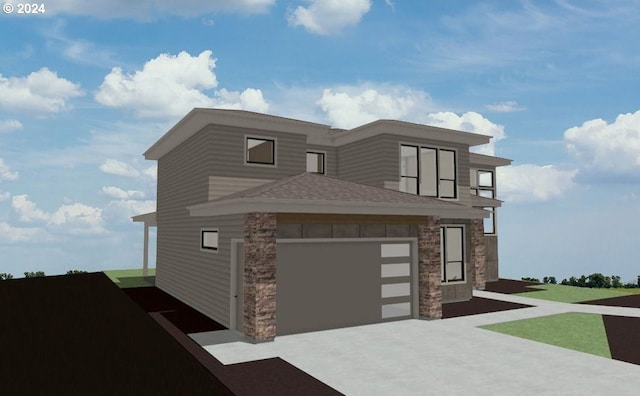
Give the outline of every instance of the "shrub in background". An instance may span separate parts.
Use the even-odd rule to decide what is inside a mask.
[[[14,278],[12,277],[14,276],[10,273],[0,273],[0,280],[5,280]]]
[[[24,272],[25,278],[44,277],[46,276],[44,271],[37,271],[35,272]]]
[[[540,283],[539,279],[538,278],[528,277],[522,277],[521,280],[525,281],[536,282]]]
[[[79,270],[71,270],[67,271],[66,275],[77,274],[83,273],[87,273],[87,271]]]

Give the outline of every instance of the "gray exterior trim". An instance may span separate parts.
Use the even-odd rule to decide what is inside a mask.
[[[148,213],[135,216],[132,217],[132,221],[135,222],[143,222],[148,226],[157,226],[156,213],[157,212],[150,212],[152,213]]]
[[[465,144],[472,146],[485,144],[490,142],[491,136],[477,134],[436,127],[428,125],[412,123],[394,120],[378,120],[341,133],[336,135],[333,139],[332,145],[340,146],[346,144],[352,143],[366,138],[383,134],[389,134],[415,138],[428,138],[432,140]]]
[[[471,194],[470,197],[470,203],[472,207],[501,207],[501,205],[503,201],[480,196]]]
[[[511,164],[513,160],[504,158],[492,156],[470,152],[469,157],[470,167],[480,167],[487,166],[494,167],[503,166],[507,166]]]
[[[214,216],[245,213],[254,211],[284,213],[324,213],[347,214],[396,215],[437,216],[442,217],[467,219],[484,218],[490,216],[486,211],[467,207],[455,208],[430,207],[424,204],[406,204],[367,202],[285,199],[235,198],[222,201],[208,202],[187,207],[190,216]]]

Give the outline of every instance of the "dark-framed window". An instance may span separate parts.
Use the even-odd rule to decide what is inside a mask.
[[[487,198],[494,199],[496,195],[495,190],[495,171],[482,169],[470,169],[470,194],[477,195]],[[496,208],[488,207],[482,208],[490,212],[490,216],[484,219],[484,234],[491,235],[496,233]]]
[[[219,233],[218,229],[201,229],[201,249],[206,250],[217,251],[219,243]]]
[[[457,186],[456,153],[454,150],[408,145],[400,145],[400,191],[411,193],[419,195],[443,198],[457,198]]]
[[[484,224],[484,234],[495,234],[496,230],[495,229],[495,208],[489,207],[482,208],[490,213],[490,216],[488,218],[484,218],[483,220]]]
[[[442,283],[455,282],[461,282],[465,281],[465,270],[464,259],[465,255],[464,230],[464,226],[441,226],[440,231],[441,268]]]
[[[246,163],[252,164],[275,165],[275,150],[276,144],[275,139],[271,139],[254,137],[246,137],[245,145],[246,151]]]
[[[312,151],[307,151],[306,156],[306,171],[312,173],[325,174],[325,153]]]

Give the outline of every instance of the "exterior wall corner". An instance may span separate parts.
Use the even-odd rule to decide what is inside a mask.
[[[440,218],[435,216],[433,217],[428,217],[426,223],[418,225],[418,249],[419,305],[419,317],[433,319],[442,317],[441,263],[440,240]]]
[[[474,270],[474,287],[480,290],[484,290],[486,285],[486,251],[484,233],[484,226],[483,219],[473,219],[471,228],[472,248],[471,254]]]
[[[254,212],[245,214],[244,233],[244,282],[243,333],[256,342],[273,340],[276,335],[276,238],[277,225],[275,213],[268,213]]]

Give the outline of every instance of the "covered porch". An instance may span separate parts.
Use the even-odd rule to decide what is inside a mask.
[[[133,222],[140,222],[144,223],[144,235],[143,258],[143,277],[148,277],[149,245],[149,227],[157,227],[156,212],[151,212],[149,213],[143,214],[132,217]]]

